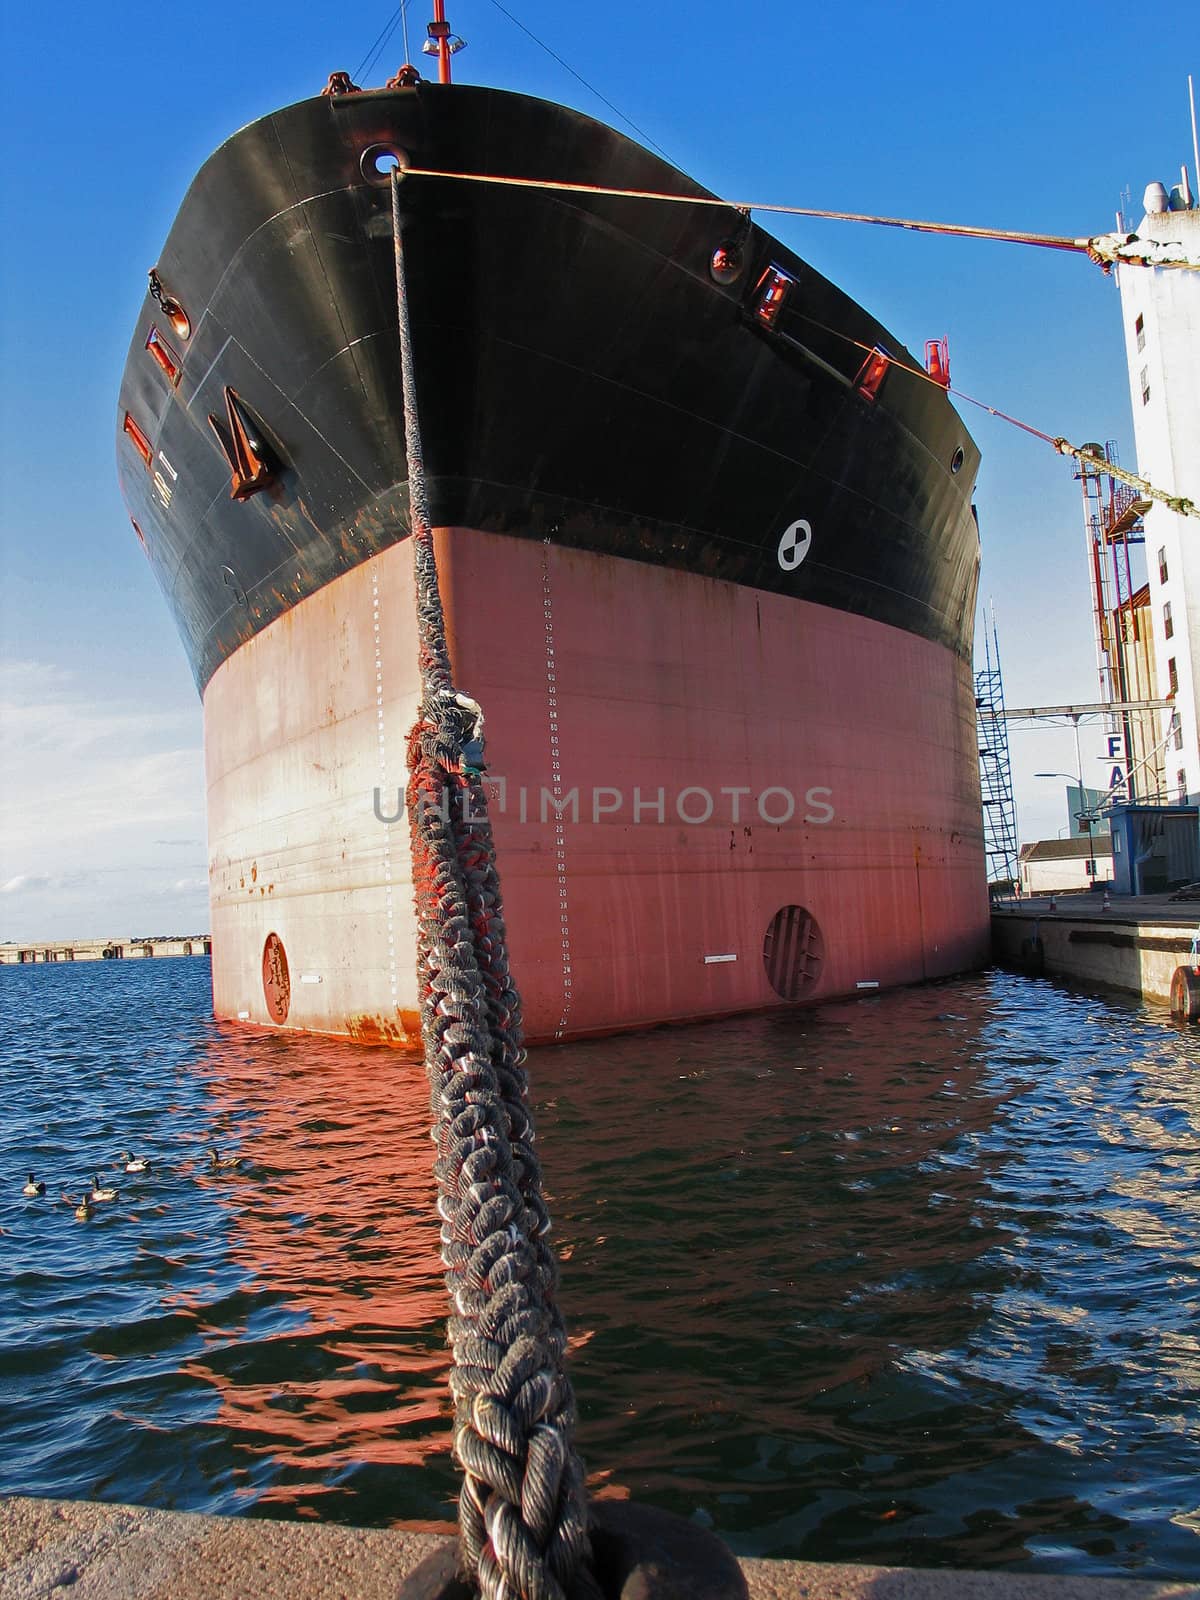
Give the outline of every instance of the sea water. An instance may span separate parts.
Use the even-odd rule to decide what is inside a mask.
[[[529,1066],[580,1415],[578,1438],[593,1493],[637,1497],[714,1527],[738,1553],[842,1561],[1188,1578],[1200,1576],[1200,1048],[1164,1011],[997,973],[808,1010],[534,1051]],[[207,959],[0,969],[0,1491],[406,1528],[451,1528],[456,1490],[423,1068],[388,1051],[213,1022]],[[80,1223],[68,1203],[100,1172],[121,1194]],[[122,1149],[153,1159],[148,1174],[115,1176]],[[45,1199],[20,1195],[29,1169],[48,1184]],[[210,1146],[242,1164],[211,1170]]]

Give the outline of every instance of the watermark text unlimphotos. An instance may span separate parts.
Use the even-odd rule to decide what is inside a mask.
[[[550,787],[511,786],[504,777],[485,776],[490,814],[515,816],[519,822],[544,824],[554,819],[572,823],[618,821],[636,825],[748,825],[756,822],[772,826],[791,824],[826,825],[835,819],[832,789],[818,785],[799,794],[788,786],[772,785],[757,791],[748,786],[723,786],[714,790],[696,784],[669,793],[665,787],[626,790],[605,785],[582,790],[578,786],[557,794]],[[385,812],[381,788],[373,790],[374,815],[386,825],[399,821],[405,813],[404,792],[395,790],[393,812]],[[485,817],[470,815],[470,794],[465,820],[469,825],[483,821]],[[438,809],[433,799],[420,802],[431,811]],[[449,797],[444,795],[440,810],[445,815]]]

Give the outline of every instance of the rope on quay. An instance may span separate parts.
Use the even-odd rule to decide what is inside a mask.
[[[595,1596],[600,1592],[590,1572],[586,1493],[582,1465],[573,1447],[574,1401],[564,1369],[565,1329],[556,1300],[557,1266],[545,1239],[551,1224],[544,1204],[523,1060],[520,1000],[510,975],[495,853],[482,778],[482,717],[478,704],[453,687],[424,479],[397,186],[393,181],[393,231],[422,688],[420,717],[410,736],[408,793],[418,925],[417,969],[426,1067],[430,1079],[443,1262],[454,1312],[447,1327],[453,1357],[454,1451],[464,1475],[459,1511],[461,1549],[487,1600]]]
[[[682,195],[664,192],[492,174],[444,171],[404,165],[400,170],[402,176],[441,179],[607,197],[654,200],[662,202],[733,209],[747,214],[753,210],[799,217],[844,221],[957,237],[983,239],[1084,254],[1108,273],[1114,264],[1200,270],[1200,259],[1177,242],[1143,239],[1133,233],[1109,233],[1080,238],[952,224],[762,202],[734,202],[715,197]]]

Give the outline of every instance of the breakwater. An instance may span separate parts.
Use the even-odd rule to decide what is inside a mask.
[[[134,960],[186,956],[211,956],[211,938],[206,934],[185,936],[125,937],[31,943],[6,942],[0,946],[0,965],[29,965],[63,962],[110,960]]]

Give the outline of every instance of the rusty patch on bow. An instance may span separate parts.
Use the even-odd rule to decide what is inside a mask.
[[[357,1014],[346,1018],[347,1031],[355,1042],[374,1045],[385,1045],[416,1056],[423,1054],[419,1012],[398,1007],[392,1018],[377,1014]]]

